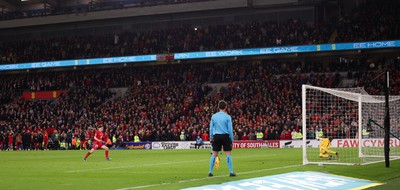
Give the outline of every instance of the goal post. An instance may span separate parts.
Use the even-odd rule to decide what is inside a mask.
[[[380,96],[370,95],[362,88],[354,88],[338,89],[324,88],[308,85],[302,85],[302,110],[303,152],[303,164],[330,164],[353,165],[361,165],[385,161],[384,150],[385,129],[383,127],[385,119],[385,96]],[[389,100],[390,127],[390,131],[393,136],[390,137],[390,159],[400,159],[400,142],[398,138],[400,130],[400,96],[391,96]],[[331,146],[332,151],[338,152],[339,156],[333,154],[331,158],[320,154],[319,146],[322,139],[312,138],[318,133],[323,135],[323,137],[332,137]]]

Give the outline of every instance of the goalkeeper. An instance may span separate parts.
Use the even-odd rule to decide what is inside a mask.
[[[332,137],[327,137],[329,138],[320,138],[321,141],[320,146],[320,155],[319,153],[320,158],[328,158],[329,160],[332,159],[332,155],[335,154],[339,160],[339,153],[334,151],[330,150],[331,147]]]

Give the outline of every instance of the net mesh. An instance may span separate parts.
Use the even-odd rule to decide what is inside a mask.
[[[303,125],[303,130],[306,130],[306,144],[304,153],[306,162],[315,163],[359,164],[363,164],[384,161],[384,129],[380,128],[384,126],[385,110],[385,105],[384,96],[374,96],[370,95],[362,88],[332,89],[306,86],[303,96],[303,106],[306,105],[305,116],[303,112]],[[394,96],[389,98],[391,131],[395,136],[399,136],[400,124],[399,115],[400,97]],[[319,146],[321,142],[318,138],[318,134],[321,135],[321,130],[324,137],[331,137],[333,138],[331,151],[339,152],[339,157],[333,154],[332,159],[324,158],[320,151]],[[399,141],[395,138],[390,138],[391,148],[390,152],[391,158],[396,158],[400,156]]]

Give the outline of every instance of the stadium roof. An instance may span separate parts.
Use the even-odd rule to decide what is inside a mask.
[[[32,7],[32,5],[44,5],[48,7],[62,6],[66,4],[71,4],[75,3],[84,4],[100,2],[106,2],[111,0],[61,0],[0,0],[0,11],[12,11],[24,9],[31,9],[28,7]]]
[[[38,4],[46,4],[50,6],[57,6],[59,2],[59,0],[0,0],[0,5],[3,10],[5,9],[10,11],[14,11],[20,9],[25,6],[27,5]]]

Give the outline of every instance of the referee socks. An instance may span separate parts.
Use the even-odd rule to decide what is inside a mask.
[[[229,171],[231,174],[234,173],[233,170],[233,165],[232,167],[233,163],[232,165],[232,159],[231,155],[227,155],[226,158],[227,163],[229,170]]]
[[[209,173],[212,174],[212,171],[214,167],[216,157],[213,155],[212,155],[210,159],[210,166]]]

